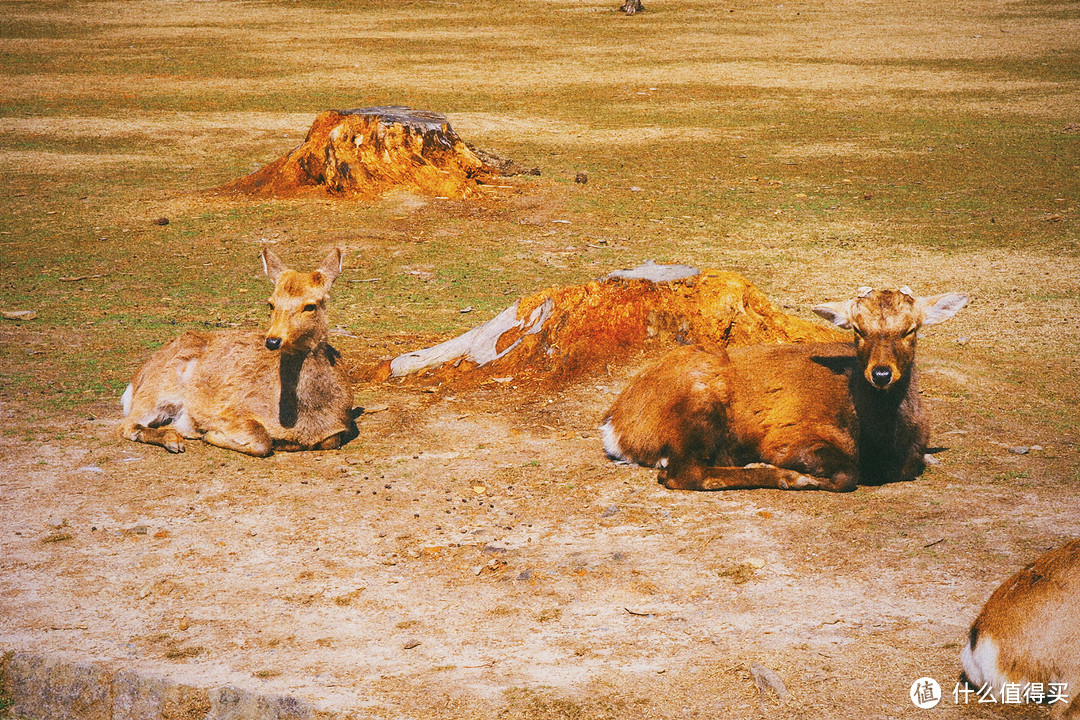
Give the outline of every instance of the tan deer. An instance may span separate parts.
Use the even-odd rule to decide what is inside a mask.
[[[1004,582],[989,598],[970,630],[968,642],[962,650],[961,659],[967,681],[990,694],[998,702],[1002,702],[1006,684],[1012,684],[1021,700],[1048,702],[1054,719],[1080,717],[1080,702],[1071,702],[1080,692],[1080,538],[1046,553]]]
[[[854,344],[809,343],[721,348],[683,347],[671,352],[656,365],[636,376],[613,404],[601,429],[606,452],[611,459],[660,468],[659,480],[670,489],[707,490],[758,488],[852,490],[859,484],[913,479],[925,469],[924,455],[929,432],[916,387],[913,365],[918,328],[951,318],[968,300],[958,293],[919,299],[906,289],[878,291],[862,287],[855,299],[814,307],[816,313],[854,332]]]
[[[125,418],[122,424],[122,436],[134,441],[158,445],[174,453],[185,451],[184,439],[200,438],[209,444],[263,458],[276,450],[335,449],[357,435],[352,408],[352,388],[339,352],[329,345],[326,306],[330,289],[342,268],[342,250],[334,249],[314,272],[303,273],[288,269],[272,251],[262,249],[263,270],[276,287],[269,300],[270,322],[267,332],[234,330],[215,332],[188,331],[157,351],[138,371],[122,397]]]

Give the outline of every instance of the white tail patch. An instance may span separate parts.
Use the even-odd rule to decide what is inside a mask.
[[[1005,674],[1001,672],[998,662],[999,651],[997,646],[991,637],[984,635],[978,639],[974,648],[970,642],[964,645],[961,655],[962,666],[969,682],[977,688],[989,684],[997,690],[1009,680]]]
[[[129,383],[121,398],[124,418],[130,415],[132,402],[133,389],[133,385]]]
[[[611,418],[609,416],[600,429],[604,449],[607,456],[613,460],[621,462],[628,462],[628,458],[625,455],[619,443],[619,435],[615,429]]]

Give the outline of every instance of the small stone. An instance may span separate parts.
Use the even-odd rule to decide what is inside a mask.
[[[768,689],[778,696],[782,700],[788,698],[788,692],[785,684],[776,672],[764,666],[755,661],[750,667],[750,671],[756,686],[762,694]]]

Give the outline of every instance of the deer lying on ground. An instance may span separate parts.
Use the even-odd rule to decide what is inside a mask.
[[[816,306],[813,311],[839,326],[854,330],[854,344],[809,343],[721,348],[684,347],[674,350],[656,365],[635,377],[614,403],[601,429],[607,454],[611,459],[660,468],[659,480],[670,489],[703,490],[758,488],[852,490],[860,483],[882,483],[916,478],[925,468],[924,456],[929,431],[917,392],[913,368],[917,331],[921,326],[941,322],[953,316],[968,300],[958,293],[917,299],[906,287],[894,292],[861,288],[856,299]]]
[[[970,630],[968,642],[962,650],[962,664],[968,681],[981,689],[986,688],[1001,703],[1006,683],[1018,688],[1018,702],[1043,700],[1051,704],[1051,716],[1056,719],[1080,717],[1080,702],[1071,702],[1080,692],[1080,538],[1045,554],[1010,578],[991,595]]]
[[[188,331],[157,351],[139,370],[123,395],[123,436],[134,441],[158,445],[174,453],[185,451],[184,439],[199,438],[212,445],[264,458],[276,450],[335,449],[357,435],[352,409],[352,389],[339,352],[329,345],[326,305],[330,289],[342,268],[342,250],[334,249],[314,272],[303,273],[288,269],[272,251],[262,249],[264,272],[276,286],[269,300],[270,324],[267,332],[234,330],[215,332]]]

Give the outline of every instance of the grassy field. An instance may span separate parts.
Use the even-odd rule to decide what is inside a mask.
[[[99,653],[107,628],[60,640],[34,629],[73,608],[29,609],[24,595],[71,572],[72,557],[101,559],[111,546],[93,544],[91,515],[114,528],[150,515],[165,527],[185,522],[201,485],[254,514],[263,497],[294,537],[316,532],[304,507],[326,508],[376,537],[380,527],[428,526],[426,491],[475,482],[508,489],[504,503],[533,518],[531,542],[599,532],[580,552],[603,554],[614,533],[643,532],[655,554],[634,570],[591,567],[580,581],[560,554],[523,558],[557,578],[535,599],[521,588],[515,597],[543,631],[525,628],[481,574],[456,579],[452,565],[416,569],[432,583],[477,592],[479,612],[503,633],[506,677],[473,679],[464,661],[396,660],[389,670],[339,669],[346,685],[369,683],[373,717],[923,717],[906,698],[919,671],[953,682],[963,630],[993,586],[1040,552],[1080,533],[1080,381],[1074,368],[1080,327],[1080,4],[1045,0],[943,2],[654,0],[632,18],[599,1],[205,2],[0,2],[0,311],[32,310],[35,320],[0,320],[0,474],[12,478],[1,499],[1,541],[9,557],[7,645]],[[316,263],[331,244],[348,252],[331,311],[349,360],[359,367],[458,334],[539,288],[583,282],[649,259],[740,271],[779,305],[808,318],[811,304],[848,297],[860,284],[969,293],[973,302],[952,322],[927,334],[919,349],[944,464],[910,487],[865,489],[844,498],[762,492],[690,497],[653,488],[652,473],[606,466],[592,431],[621,378],[539,399],[485,394],[431,399],[395,386],[358,385],[359,400],[389,405],[336,460],[252,461],[198,448],[177,459],[115,438],[119,395],[142,359],[182,329],[262,324],[267,286],[257,254],[264,242],[298,266]],[[514,191],[463,202],[394,194],[371,203],[225,200],[202,192],[274,160],[300,143],[318,111],[395,103],[445,113],[464,140],[543,173],[511,180]],[[207,587],[169,596],[174,608],[132,608],[117,630],[158,673],[198,665],[206,683],[225,670],[359,714],[357,700],[337,698],[309,667],[334,666],[334,654],[307,663],[300,629],[269,647],[302,653],[271,673],[209,630],[190,659],[167,654],[154,624],[221,596],[241,606],[262,596]],[[698,608],[665,611],[714,628],[699,647],[670,649],[663,628],[644,634],[653,645],[572,646],[566,635],[591,632],[577,603],[624,577],[648,602]],[[347,508],[328,478],[335,461],[373,487],[404,482],[416,495],[363,509]],[[408,615],[394,585],[370,605],[328,602],[320,621],[329,625]],[[745,595],[716,573],[745,555],[766,556],[776,599]],[[779,669],[793,690],[791,700],[758,699],[745,668],[759,655]],[[435,604],[426,610],[446,613],[445,647],[482,644],[485,621]],[[804,619],[832,623],[854,601],[859,621],[823,655]],[[629,482],[648,498],[624,527],[595,517]],[[76,545],[30,543],[63,517],[73,522]],[[325,479],[322,496],[300,500],[286,489],[297,476]],[[123,609],[127,591],[106,572],[91,583]],[[956,706],[949,697],[938,717],[997,717],[991,709]],[[705,546],[714,533],[747,543],[717,554]],[[433,453],[466,446],[467,456],[424,465]],[[905,574],[905,561],[941,582],[922,585]],[[880,594],[884,627],[859,593]],[[403,557],[427,531],[400,532]],[[175,473],[183,480],[175,498],[156,482]],[[107,479],[77,475],[88,462],[106,468]],[[657,520],[666,509],[689,523],[676,529]],[[935,607],[946,617],[934,632],[922,622]],[[122,472],[108,464],[134,453],[142,459]],[[273,556],[291,569],[288,541]],[[625,667],[650,666],[647,682]],[[1024,456],[1006,448],[1038,445]]]

